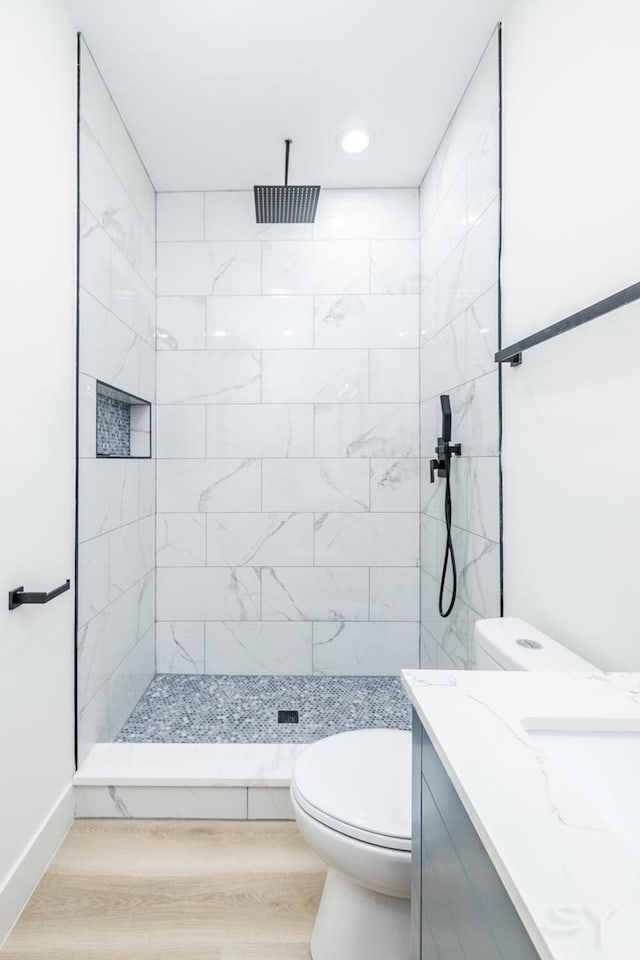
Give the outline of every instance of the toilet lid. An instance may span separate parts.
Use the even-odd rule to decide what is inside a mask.
[[[411,845],[411,735],[409,731],[378,729],[370,729],[337,734],[310,745],[296,760],[292,777],[292,788],[295,799],[310,816],[340,833],[377,845],[399,850],[409,850]]]

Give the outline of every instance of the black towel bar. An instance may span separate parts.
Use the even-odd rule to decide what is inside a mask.
[[[70,589],[70,581],[68,578],[65,583],[54,589],[49,592],[24,592],[24,587],[22,586],[9,591],[9,611],[25,604],[45,604]]]

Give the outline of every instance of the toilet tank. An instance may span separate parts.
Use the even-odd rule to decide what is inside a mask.
[[[524,621],[517,618],[495,618],[476,621],[474,634],[476,661],[476,670],[506,670],[587,672],[592,673],[598,670],[592,664]]]

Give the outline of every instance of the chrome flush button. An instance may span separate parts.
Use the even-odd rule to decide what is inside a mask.
[[[517,644],[521,646],[529,649],[536,650],[542,649],[542,644],[536,641],[525,638],[518,638],[516,641]]]

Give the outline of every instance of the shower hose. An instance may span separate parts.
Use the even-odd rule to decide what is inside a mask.
[[[451,531],[452,525],[452,507],[450,473],[451,458],[447,455],[446,462],[445,497],[444,508],[446,531],[445,553],[439,595],[439,613],[442,618],[447,618],[451,613],[455,604],[457,592],[457,572]],[[451,599],[445,609],[444,600],[444,595],[449,564],[451,568]]]

